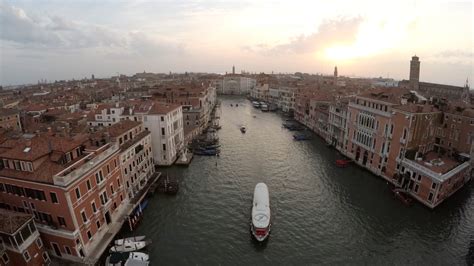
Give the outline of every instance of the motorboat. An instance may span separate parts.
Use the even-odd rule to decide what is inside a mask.
[[[294,140],[298,141],[309,140],[312,138],[309,135],[305,134],[294,134],[293,136]]]
[[[336,160],[336,166],[341,167],[345,167],[349,166],[349,165],[351,162],[351,160],[343,159],[340,159]]]
[[[242,133],[246,133],[246,129],[247,130],[245,126],[241,126],[240,129],[240,130]]]
[[[107,257],[105,265],[110,266],[134,265],[148,265],[149,261],[149,255],[145,253],[141,252],[127,252],[123,253],[113,253],[111,254]]]
[[[136,242],[122,242],[124,243],[120,245],[116,245],[110,248],[110,252],[131,252],[139,250],[144,248],[149,244],[152,242],[148,241],[138,241]]]
[[[269,110],[268,105],[266,104],[261,104],[260,107],[262,112],[268,112]]]
[[[145,238],[145,236],[132,236],[134,237],[129,237],[121,239],[118,239],[114,241],[115,245],[123,245],[125,241],[126,242],[136,242],[143,241]]]
[[[257,241],[261,242],[265,240],[269,236],[271,224],[270,205],[268,188],[265,183],[258,183],[255,187],[254,192],[252,208],[250,229],[253,236]]]
[[[260,108],[260,103],[257,101],[253,101],[252,104],[255,108]]]
[[[413,200],[406,191],[400,188],[396,188],[392,190],[394,194],[394,196],[398,199],[403,203],[408,206],[410,206],[413,204]]]

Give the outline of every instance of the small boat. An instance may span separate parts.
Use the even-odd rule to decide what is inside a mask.
[[[257,101],[253,101],[252,104],[255,108],[260,108],[260,103]]]
[[[341,167],[345,167],[350,166],[348,165],[352,162],[349,160],[341,159],[337,159],[339,160],[336,160],[336,166]]]
[[[120,239],[118,239],[114,241],[115,245],[123,245],[125,241],[126,242],[136,242],[143,241],[145,238],[145,236],[133,236],[135,237],[131,237]]]
[[[233,104],[230,104],[231,107],[233,107]]]
[[[116,245],[110,248],[110,252],[131,252],[139,250],[144,248],[152,242],[148,241],[139,241],[137,242],[125,242],[121,245]]]
[[[242,133],[246,133],[246,129],[247,130],[245,126],[241,126],[240,129],[240,130]]]
[[[268,112],[269,110],[268,105],[266,104],[261,104],[260,107],[262,112]]]
[[[296,134],[294,135],[293,136],[294,140],[298,141],[309,140],[312,138],[308,135],[304,134]]]
[[[135,265],[148,265],[149,259],[149,255],[145,253],[141,252],[131,252],[127,253],[113,253],[109,256],[107,257],[105,265],[108,266]]]
[[[195,150],[194,153],[195,155],[206,156],[213,156],[218,155],[220,154],[220,150],[216,149],[197,149],[199,150]]]
[[[269,236],[271,224],[270,205],[268,188],[265,183],[259,183],[255,186],[252,207],[251,220],[250,229],[252,234],[257,241],[261,242],[265,240]]]
[[[238,107],[238,104],[236,104],[236,107]]]
[[[396,198],[403,202],[405,205],[410,206],[413,204],[413,200],[406,191],[400,188],[396,188],[391,191],[394,193],[395,198]]]

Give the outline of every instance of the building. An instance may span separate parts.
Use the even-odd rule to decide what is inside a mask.
[[[1,259],[0,262],[1,265],[46,265],[50,263],[50,259],[48,254],[40,237],[40,234],[37,229],[32,214],[15,212],[0,208],[0,237],[1,241],[0,254]]]
[[[328,138],[327,142],[334,146],[338,151],[344,150],[347,144],[348,135],[347,122],[349,113],[348,112],[348,107],[349,99],[344,99],[333,102],[329,106],[328,129]]]
[[[182,106],[175,104],[169,104],[157,102],[153,102],[152,106],[148,109],[146,113],[143,113],[143,122],[146,130],[151,131],[152,143],[152,147],[154,159],[154,163],[160,165],[172,165],[176,160],[184,148],[183,112],[182,110]]]
[[[241,95],[245,95],[249,93],[251,89],[255,87],[256,85],[256,81],[255,79],[236,74],[229,74],[231,75],[226,75],[224,76],[220,90],[216,91],[220,94]]]
[[[0,128],[10,129],[18,131],[22,131],[22,126],[20,120],[20,115],[18,110],[12,109],[8,109],[0,108]]]
[[[158,165],[172,165],[184,148],[183,109],[181,105],[159,101],[137,100],[139,101],[130,101],[115,105],[115,107],[105,106],[100,111],[96,111],[93,117],[89,117],[88,125],[109,126],[124,120],[137,121],[141,121],[146,131],[151,132],[154,163]],[[104,113],[107,120],[104,120]],[[97,121],[98,118],[103,120]]]
[[[410,71],[409,80],[404,80],[399,82],[398,86],[411,89],[417,91],[427,98],[435,98],[442,99],[450,101],[454,101],[468,103],[470,102],[469,86],[467,81],[465,87],[423,82],[420,81],[420,62],[418,56],[413,56],[410,62]]]
[[[154,87],[151,91],[153,94],[153,99],[159,101],[169,103],[182,105],[184,132],[186,143],[190,141],[195,137],[203,132],[204,129],[208,127],[209,122],[211,119],[211,113],[215,106],[217,101],[216,88],[212,86],[203,85],[196,85],[192,83],[191,84],[179,85],[171,85],[160,87]]]
[[[144,129],[142,122],[127,120],[123,120],[99,132],[95,132],[94,141],[101,142],[108,142],[110,141],[119,145],[120,151],[119,157],[120,159],[120,166],[127,195],[129,199],[133,199],[144,187],[152,176],[155,171],[153,160],[151,133]]]
[[[470,171],[469,154],[449,153],[440,152],[439,145],[440,141],[437,137],[436,131],[442,126],[443,113],[433,105],[427,102],[425,98],[421,97],[407,89],[393,88],[369,92],[358,96],[348,105],[348,142],[344,154],[355,161],[359,165],[382,177],[396,186],[402,188],[416,199],[430,208],[434,208],[464,185],[470,178]]]
[[[101,238],[110,237],[109,231],[119,228],[124,221],[123,217],[126,206],[125,202],[126,196],[124,188],[119,159],[120,151],[119,145],[108,143],[91,141],[87,135],[65,136],[49,134],[31,135],[6,140],[0,146],[0,197],[3,208],[33,215],[37,227],[45,247],[51,255],[65,259],[85,263],[87,257],[96,257],[100,247]]]

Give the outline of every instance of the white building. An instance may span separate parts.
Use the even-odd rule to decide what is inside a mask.
[[[244,95],[245,95],[249,93],[251,89],[255,87],[256,85],[256,81],[255,79],[246,77],[239,75],[229,74],[231,75],[226,75],[223,79],[222,86],[217,86],[218,88],[221,87],[218,91],[219,94]]]
[[[151,107],[143,117],[143,122],[146,130],[151,131],[152,143],[152,148],[154,156],[154,163],[160,165],[172,165],[183,150],[184,146],[184,140],[183,119],[182,106],[173,104],[169,104],[154,102],[153,106]]]
[[[104,108],[94,114],[93,118],[88,120],[88,124],[92,126],[110,126],[121,121],[126,120],[142,122],[145,129],[151,132],[153,156],[155,164],[162,165],[172,165],[183,149],[184,145],[183,116],[181,105],[160,102],[156,101],[132,101],[119,106],[118,104],[110,108]]]

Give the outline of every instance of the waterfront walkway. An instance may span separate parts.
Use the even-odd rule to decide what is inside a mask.
[[[97,243],[95,247],[88,256],[84,263],[88,265],[95,265],[99,260],[110,244],[122,228],[123,224],[127,221],[129,216],[138,205],[144,198],[147,194],[152,184],[156,182],[161,175],[161,172],[155,172],[150,178],[147,183],[141,191],[132,199],[127,203],[122,204],[118,209],[118,211],[116,215],[117,219],[109,225],[109,230],[101,237],[99,242]]]

